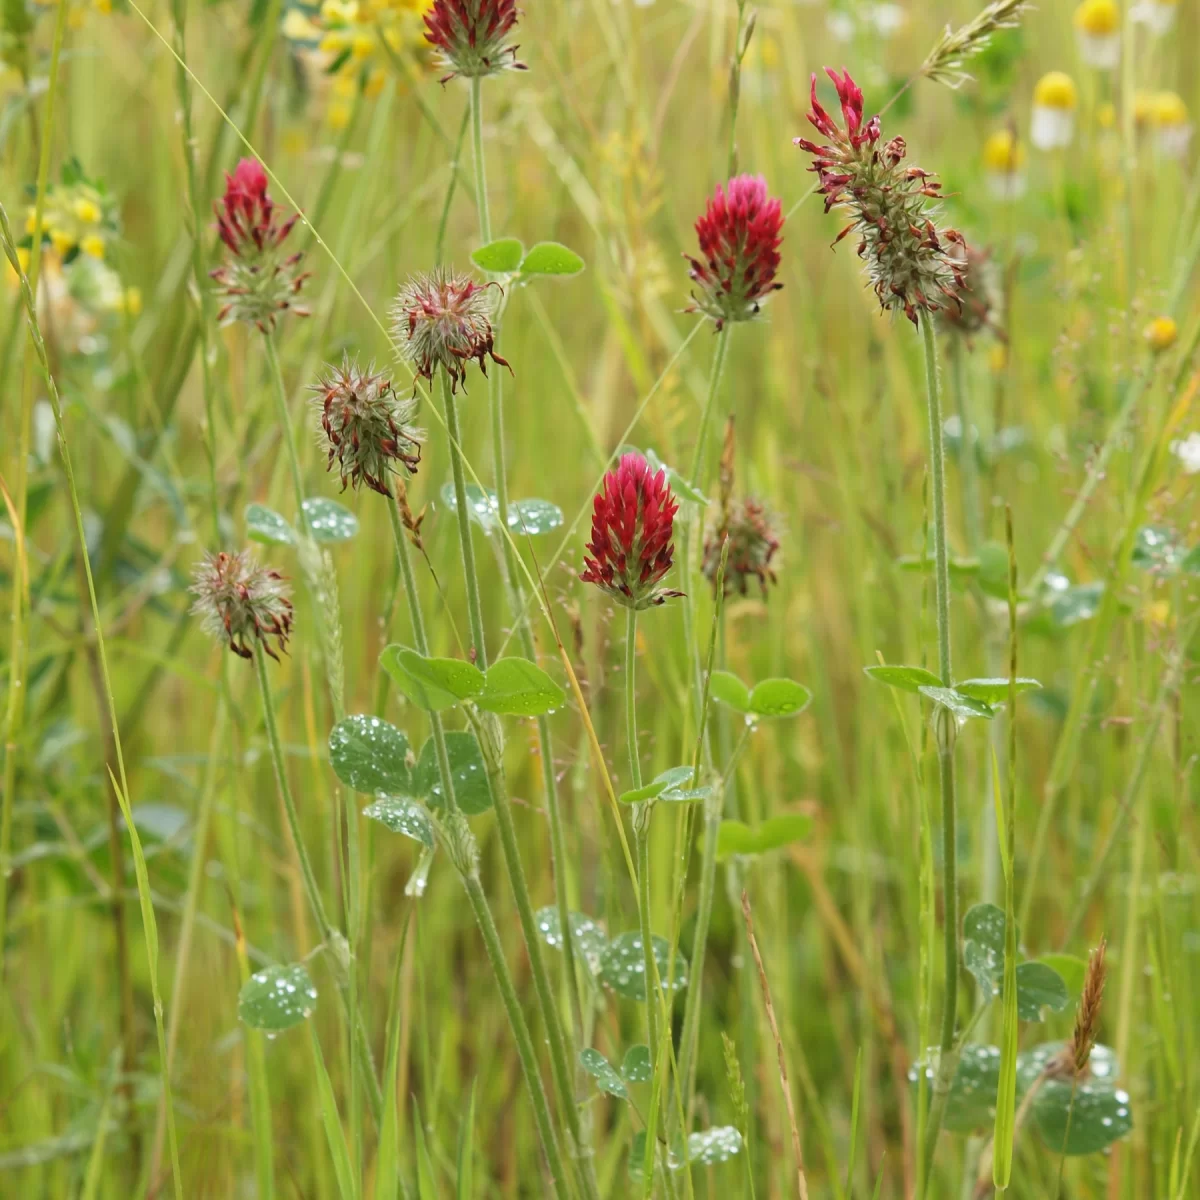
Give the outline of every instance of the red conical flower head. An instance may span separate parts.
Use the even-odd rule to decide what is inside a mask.
[[[426,41],[439,49],[448,72],[442,82],[455,76],[478,77],[494,74],[509,69],[524,70],[526,65],[516,60],[516,45],[506,45],[506,39],[516,25],[517,15],[515,0],[435,0],[424,16]]]
[[[771,292],[784,286],[774,280],[780,264],[781,231],[783,220],[780,201],[769,196],[765,180],[760,176],[742,175],[731,178],[725,188],[718,185],[704,212],[695,224],[701,259],[685,255],[690,265],[689,274],[700,290],[693,293],[694,304],[690,311],[700,311],[714,320],[719,330],[726,321],[745,321],[758,315],[761,303]]]
[[[678,505],[667,483],[665,470],[654,472],[643,456],[630,452],[621,458],[616,468],[605,475],[601,490],[594,499],[591,541],[587,544],[581,581],[595,584],[623,606],[639,610],[664,603],[667,598],[684,594],[676,591],[657,588],[673,565],[673,523]]]
[[[265,332],[272,328],[279,313],[287,310],[301,317],[309,313],[294,302],[308,276],[298,270],[303,252],[286,255],[281,247],[298,219],[298,213],[285,220],[267,191],[268,179],[262,164],[253,158],[242,158],[232,175],[226,174],[226,190],[221,200],[214,205],[219,236],[232,257],[223,265],[210,273],[224,302],[217,319],[223,324],[239,321],[249,322]]]

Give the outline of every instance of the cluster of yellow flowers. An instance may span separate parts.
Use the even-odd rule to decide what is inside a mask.
[[[39,289],[39,303],[49,303],[54,310],[60,332],[87,334],[93,324],[87,314],[124,313],[135,316],[141,311],[142,301],[138,288],[124,288],[118,273],[106,260],[107,249],[118,231],[115,210],[107,194],[85,178],[73,162],[64,171],[64,180],[49,187],[45,197],[40,236],[45,243],[42,260],[42,279],[45,290]],[[30,244],[39,236],[35,208],[31,205],[26,212],[25,230]],[[18,259],[24,272],[29,270],[30,245],[19,246]],[[8,284],[15,285],[16,275],[9,267]]]
[[[406,55],[426,66],[431,60],[423,34],[423,15],[432,5],[432,0],[325,0],[311,15],[300,8],[291,8],[284,19],[283,33],[289,40],[315,50],[323,70],[332,75],[331,98],[327,112],[328,123],[335,128],[343,128],[349,119],[354,97],[361,83],[367,96],[375,96],[383,89],[390,57]]]
[[[52,185],[47,191],[41,227],[59,256],[65,259],[77,250],[95,259],[104,259],[107,239],[116,233],[116,225],[106,197],[87,181]],[[32,237],[37,233],[35,209],[30,205],[26,220],[26,232]]]
[[[79,28],[83,21],[89,9],[102,14],[109,14],[113,12],[113,0],[74,0],[69,9],[67,17],[69,28]],[[35,7],[47,9],[57,8],[58,0],[34,0]]]

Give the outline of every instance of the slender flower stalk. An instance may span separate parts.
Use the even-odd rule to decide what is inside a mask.
[[[393,308],[393,327],[402,352],[418,375],[431,381],[439,369],[456,502],[456,513],[472,642],[471,658],[481,670],[487,670],[488,658],[481,598],[466,495],[466,482],[456,392],[465,385],[466,364],[474,359],[486,376],[486,359],[507,367],[508,363],[494,352],[493,303],[488,288],[452,271],[441,269],[409,281],[402,289]],[[488,765],[508,876],[515,898],[548,1039],[555,1083],[575,1146],[579,1146],[579,1122],[561,1022],[541,953],[541,943],[512,821],[502,764],[503,731],[494,728],[490,737],[482,728],[480,740]]]
[[[834,243],[853,231],[859,238],[858,251],[883,310],[902,312],[921,331],[925,365],[933,520],[938,673],[944,687],[953,686],[941,383],[933,318],[944,310],[961,308],[960,292],[966,285],[967,256],[960,233],[935,224],[940,187],[930,173],[914,166],[902,167],[907,152],[904,138],[894,137],[883,145],[880,117],[865,118],[863,93],[848,74],[826,69],[839,98],[844,128],[821,106],[816,93],[816,74],[811,77],[809,122],[828,140],[823,146],[799,137],[794,142],[813,157],[812,167],[826,196],[826,212],[839,207],[852,217]],[[953,715],[940,705],[934,711],[942,813],[945,993],[938,1066],[924,1149],[926,1187],[958,1055],[955,1040],[959,959],[958,930],[957,825],[954,762],[956,727]]]
[[[540,1138],[553,1178],[556,1197],[565,1195],[566,1177],[529,1029],[516,994],[487,900],[476,871],[459,871],[485,944],[485,948],[504,1003],[533,1105]],[[419,653],[428,656],[429,648],[418,591],[409,553],[408,537],[397,504],[390,500],[387,504],[394,541],[412,626],[414,646]],[[453,774],[450,765],[441,715],[432,711],[429,715],[442,788],[450,810],[455,808]]]
[[[636,698],[637,614],[683,593],[658,587],[674,562],[673,530],[678,505],[667,483],[665,471],[654,472],[642,455],[628,452],[608,474],[594,499],[591,536],[580,579],[598,587],[627,610],[625,661],[625,722],[632,788],[641,788],[642,778],[637,739]],[[657,1013],[660,997],[650,918],[649,824],[653,801],[636,804],[632,820],[636,839],[639,924],[642,945],[647,1034],[650,1057],[656,1071],[669,1070],[660,1054]],[[657,1100],[665,1089],[658,1085],[647,1121],[645,1179],[652,1181],[658,1111]]]
[[[945,708],[937,707],[935,714],[942,824],[943,943],[945,983],[938,1066],[934,1084],[934,1098],[926,1134],[924,1179],[928,1182],[949,1089],[959,1060],[955,1042],[959,961],[957,853],[957,818],[954,752],[957,732],[954,716]],[[952,686],[950,607],[941,384],[934,329],[930,315],[926,311],[920,319],[925,359],[934,539],[935,599],[939,675],[946,687]]]
[[[571,1008],[574,1037],[564,1037],[564,1055],[573,1062],[584,1035],[584,1022],[576,966],[576,947],[571,922],[567,880],[567,855],[549,719],[543,713],[537,717],[538,745],[551,839],[551,864],[557,914],[562,935],[563,974]],[[509,530],[509,512],[504,419],[504,375],[494,371],[488,375],[489,408],[491,417],[493,471],[497,516],[502,531]],[[476,198],[482,244],[491,243],[492,234],[484,148],[481,76],[474,76],[470,82],[469,120],[471,125]],[[524,656],[536,664],[537,652],[517,562],[517,553],[510,537],[501,536],[509,603]],[[581,1166],[584,1189],[588,1197],[598,1196],[599,1190],[592,1159],[590,1113],[586,1107],[569,1103],[565,1092],[563,1097]],[[583,1068],[576,1069],[576,1095],[588,1086]],[[496,312],[497,324],[504,310],[502,301]]]
[[[472,640],[471,658],[481,670],[486,670],[488,663],[482,609],[467,500],[460,425],[452,380],[448,371],[441,375],[441,388],[447,427],[456,504],[456,515],[467,596],[468,614]]]
[[[285,651],[292,627],[293,611],[285,578],[274,569],[261,567],[247,552],[233,554],[222,552],[206,557],[195,569],[192,591],[196,598],[193,609],[205,631],[240,657],[255,660],[265,727],[279,794],[299,864],[305,893],[322,941],[333,957],[344,1013],[354,1040],[354,1055],[365,1067],[356,1073],[362,1081],[377,1121],[382,1111],[382,1092],[373,1066],[369,1042],[361,1012],[349,997],[349,974],[353,969],[352,947],[330,921],[303,837],[297,808],[288,781],[265,659],[279,660],[277,651]]]
[[[690,981],[686,996],[680,1055],[680,1077],[685,1093],[685,1108],[691,1113],[694,1096],[695,1063],[701,1011],[703,970],[715,891],[717,838],[722,812],[706,803],[698,902],[690,965]],[[703,481],[707,433],[716,404],[732,331],[727,326],[719,331],[711,365],[707,395],[691,469],[690,486],[698,489]],[[702,713],[704,687],[700,650],[695,634],[694,602],[690,595],[683,599],[685,641],[689,649],[692,704],[705,766],[712,766],[711,744]],[[681,527],[681,552],[685,578],[690,577],[693,529],[699,522],[698,518],[684,521]]]

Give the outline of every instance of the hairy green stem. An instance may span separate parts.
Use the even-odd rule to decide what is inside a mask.
[[[176,86],[181,116],[180,121],[187,187],[189,232],[192,244],[191,256],[192,272],[197,296],[202,388],[205,414],[205,445],[209,470],[210,510],[213,526],[214,546],[220,542],[220,512],[216,468],[215,388],[213,383],[210,344],[211,299],[212,287],[206,268],[206,257],[202,226],[193,128],[190,80],[187,69],[186,30],[187,0],[172,0],[172,12],[175,29],[174,44],[177,63]]]
[[[293,486],[296,509],[296,519],[303,534],[309,537],[310,531],[307,514],[304,509],[305,498],[302,475],[296,448],[293,426],[288,405],[287,392],[273,334],[264,334],[263,342],[274,386],[278,417],[281,425],[285,454]]]
[[[461,434],[453,385],[447,372],[441,371],[441,386],[448,435],[456,504],[456,512],[467,599],[469,622],[476,665],[482,670],[487,670],[487,656],[478,580],[470,524],[470,516],[467,501]]]
[[[483,144],[482,123],[481,89],[482,79],[477,76],[470,79],[470,108],[476,199],[481,234],[485,245],[492,240],[490,213],[486,183],[486,169]]]
[[[552,1187],[555,1197],[568,1197],[567,1178],[551,1119],[547,1101],[538,1070],[534,1048],[504,956],[502,946],[483,889],[477,876],[465,875],[462,880],[483,937],[486,949],[514,1035],[520,1060],[533,1103],[535,1118],[552,1177]]]
[[[681,1085],[685,1090],[685,1108],[690,1114],[693,1101],[696,1051],[701,1011],[703,969],[715,890],[717,835],[722,813],[709,811],[711,806],[706,803],[697,913],[691,956],[689,987],[686,994],[681,1053]],[[692,462],[690,484],[699,489],[703,478],[708,429],[712,422],[731,335],[727,324],[718,334],[712,360],[706,400]],[[700,647],[695,640],[693,603],[690,587],[684,587],[689,594],[683,598],[685,633],[692,693],[701,744],[707,761],[711,761],[707,732],[702,726],[703,685]],[[685,580],[691,580],[691,521],[683,526],[683,559]]]
[[[658,1041],[656,967],[654,955],[650,914],[650,885],[649,826],[652,800],[638,804],[633,821],[636,843],[639,923],[643,955],[643,976],[647,1038],[651,1062],[656,1073],[660,1068]],[[637,610],[629,606],[627,613],[624,675],[625,693],[625,717],[631,788],[638,789],[643,785],[638,746],[636,707],[636,666]],[[653,1178],[656,1108],[652,1108],[647,1123],[645,1175],[648,1183]]]
[[[952,714],[941,708],[937,713],[938,762],[943,828],[943,877],[945,990],[940,1042],[940,1056],[924,1150],[927,1187],[944,1111],[944,1102],[956,1066],[955,1039],[958,973],[958,902],[954,749],[956,730]],[[920,318],[926,374],[935,569],[935,603],[939,676],[944,687],[953,686],[950,628],[950,596],[948,563],[941,381],[933,322],[926,312]]]

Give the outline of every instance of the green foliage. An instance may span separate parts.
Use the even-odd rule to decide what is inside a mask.
[[[409,795],[411,790],[410,750],[407,735],[390,723],[379,718],[365,715],[353,715],[335,724],[329,735],[330,764],[341,782],[360,793],[370,795],[382,792],[398,795]]]
[[[240,990],[238,1002],[238,1013],[241,1020],[250,1027],[273,1035],[306,1021],[315,1009],[317,1000],[317,990],[304,964],[271,966],[254,974]]]
[[[726,819],[721,822],[718,832],[717,861],[724,861],[732,856],[758,856],[806,838],[812,830],[812,818],[806,814],[790,813],[768,818],[753,828],[738,820]]]
[[[532,716],[550,712],[564,704],[565,695],[561,688],[540,668],[525,658],[503,658],[491,665],[486,673],[483,688],[475,697],[475,703],[481,708],[498,714]]]
[[[599,978],[606,987],[626,999],[645,1002],[646,990],[641,934],[635,930],[617,936],[609,941],[601,953]],[[652,949],[661,985],[667,994],[686,988],[688,980],[688,965],[686,959],[677,950],[674,956],[674,972],[670,971],[671,963],[670,947],[667,940],[656,935],[652,939]]]
[[[750,690],[737,676],[725,671],[713,671],[710,681],[710,693],[714,698],[754,720],[794,716],[804,711],[811,701],[811,691],[791,679],[773,678],[762,680]]]
[[[604,1055],[592,1048],[584,1048],[579,1055],[579,1061],[601,1090],[623,1099],[628,1097],[628,1091],[621,1076]]]

